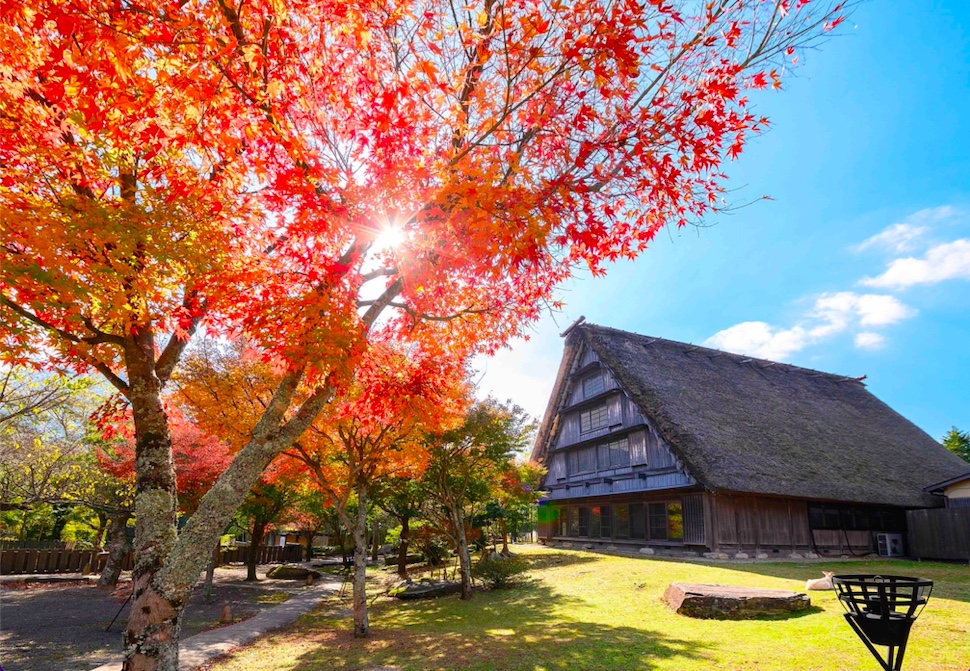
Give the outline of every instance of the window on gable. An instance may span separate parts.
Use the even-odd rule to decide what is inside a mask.
[[[596,470],[596,453],[594,447],[586,447],[572,450],[567,455],[567,462],[569,474],[572,475],[579,473],[591,472]]]
[[[607,406],[605,404],[580,412],[580,433],[588,433],[608,426],[609,420]]]
[[[605,391],[605,385],[601,374],[597,374],[582,380],[583,398],[587,399],[597,395]]]
[[[597,461],[599,470],[605,470],[626,467],[630,465],[630,450],[627,438],[622,439],[599,444],[597,447]]]

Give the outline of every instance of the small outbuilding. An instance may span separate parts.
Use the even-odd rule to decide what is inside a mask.
[[[965,463],[868,391],[863,380],[584,323],[567,330],[562,363],[531,455],[549,468],[543,485],[548,494],[540,511],[542,541],[715,553],[742,557],[813,553],[898,553],[904,549],[908,509],[940,507],[940,498],[923,489],[928,482],[956,482],[968,470]]]
[[[945,507],[950,508],[970,508],[970,471],[963,474],[935,484],[925,488],[927,492],[943,497]]]

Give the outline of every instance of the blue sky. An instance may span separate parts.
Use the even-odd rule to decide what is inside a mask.
[[[952,425],[970,431],[970,1],[895,0],[862,4],[839,36],[805,57],[803,66],[785,80],[785,90],[752,95],[758,113],[769,115],[773,129],[752,141],[728,172],[739,199],[772,197],[712,221],[710,227],[665,232],[637,261],[609,266],[607,278],[580,278],[563,288],[566,309],[554,318],[546,315],[528,342],[520,341],[490,360],[479,360],[481,394],[510,398],[538,417],[544,412],[563,348],[558,333],[582,314],[591,322],[660,337],[717,347],[846,375],[866,375],[869,390],[938,440]]]

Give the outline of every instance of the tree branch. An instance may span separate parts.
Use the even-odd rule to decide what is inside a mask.
[[[378,299],[372,302],[368,301],[369,306],[362,319],[368,330],[372,327],[374,323],[383,310],[403,291],[403,279],[399,277],[388,286]]]
[[[192,317],[189,326],[186,330],[186,338],[179,338],[174,332],[155,363],[156,374],[163,387],[170,377],[193,336],[201,322],[205,312],[205,304],[203,303],[200,310],[196,302],[199,292],[195,290],[185,292],[181,307],[186,310],[198,310],[198,314]]]

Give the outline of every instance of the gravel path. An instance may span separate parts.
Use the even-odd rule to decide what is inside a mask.
[[[108,592],[91,585],[49,584],[25,589],[8,583],[0,586],[0,667],[5,671],[54,671],[90,669],[120,658],[121,637],[126,621],[128,605],[108,633],[104,631],[127,599],[127,590]],[[201,587],[196,587],[183,615],[182,640],[218,623],[225,605],[230,605],[234,619],[246,618],[280,603],[281,594],[296,594],[304,589],[302,582],[265,580],[255,583],[244,583],[245,568],[230,566],[217,569],[212,604],[201,603]],[[259,578],[265,578],[265,571],[273,567],[260,567]]]

